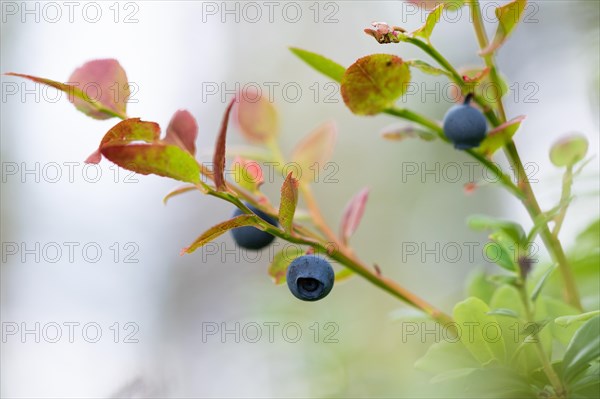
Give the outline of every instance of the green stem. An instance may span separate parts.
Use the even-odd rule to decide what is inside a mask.
[[[553,228],[552,235],[556,238],[558,238],[559,233],[565,218],[566,214],[569,204],[569,198],[571,195],[571,191],[573,180],[573,165],[568,165],[564,173],[560,203],[563,204],[560,211],[555,220],[554,230]]]
[[[546,354],[543,346],[538,336],[534,336],[532,337],[535,347],[536,353],[541,363],[545,374],[553,387],[558,397],[562,398],[566,396],[566,392],[562,382],[552,366],[549,358]],[[527,293],[525,284],[523,283],[518,285],[518,290],[524,307],[526,320],[528,324],[534,324],[535,321]],[[526,276],[522,276],[523,282]]]
[[[540,228],[540,235],[552,258],[559,266],[565,285],[565,291],[564,295],[567,302],[576,308],[582,310],[578,292],[572,272],[560,241],[550,231],[546,223]],[[516,147],[512,138],[509,143],[504,147],[504,151],[516,175],[517,181],[517,185],[524,195],[521,199],[531,218],[535,222],[542,212],[525,171]],[[479,3],[477,0],[470,0],[470,4],[475,32],[478,39],[480,48],[483,49],[487,46],[488,40],[483,23]],[[488,54],[483,57],[486,64],[490,69],[492,83],[499,87],[498,75],[496,69],[493,54]],[[503,105],[502,99],[498,98],[497,105],[500,116],[499,122],[502,123],[506,122],[506,116]]]

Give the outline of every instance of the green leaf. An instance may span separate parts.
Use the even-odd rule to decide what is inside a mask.
[[[428,42],[430,41],[430,37],[436,24],[438,23],[441,18],[445,4],[441,3],[433,9],[427,16],[425,24],[418,29],[411,33],[413,37],[422,37]]]
[[[469,227],[475,230],[482,230],[503,231],[515,244],[526,244],[526,234],[522,227],[517,223],[506,220],[493,218],[485,215],[472,215],[467,222]]]
[[[314,69],[337,82],[341,82],[345,71],[344,67],[329,59],[321,55],[305,50],[293,47],[290,47],[290,51]]]
[[[499,316],[503,316],[515,319],[519,319],[519,317],[520,317],[518,313],[511,309],[503,308],[496,308],[498,309],[494,309],[487,313],[489,315]]]
[[[416,361],[415,368],[434,374],[438,374],[446,372],[449,370],[479,368],[479,363],[461,342],[457,342],[441,341],[430,346],[425,355]]]
[[[489,281],[485,272],[480,269],[478,269],[471,272],[467,278],[467,283],[466,288],[467,296],[476,297],[489,304],[492,297],[497,287],[497,285]]]
[[[452,74],[442,69],[433,66],[423,61],[419,60],[407,60],[406,63],[409,67],[415,68],[427,74],[435,76],[444,75],[452,78]]]
[[[553,164],[558,167],[572,166],[586,157],[588,149],[588,141],[586,137],[582,135],[572,135],[563,138],[553,144],[550,150],[550,159]]]
[[[408,66],[401,58],[394,55],[382,54],[374,54],[359,59],[347,69],[342,79],[341,93],[345,103],[352,112],[359,115],[376,115],[393,105],[395,101],[405,93],[407,85],[410,81],[410,70]]]
[[[574,251],[581,257],[582,254],[586,255],[591,252],[595,252],[597,253],[600,247],[600,219],[596,219],[583,231],[577,236]]]
[[[491,157],[495,152],[509,143],[519,128],[522,122],[525,118],[525,116],[519,116],[506,122],[489,132],[478,148],[475,150],[487,157]]]
[[[101,59],[88,62],[73,72],[69,79],[68,84],[61,83],[48,79],[17,73],[7,73],[6,75],[20,77],[53,87],[68,94],[69,101],[73,103],[78,110],[95,119],[103,120],[115,117],[126,119],[126,107],[130,92],[128,80],[125,72],[116,59]]]
[[[531,293],[531,302],[535,302],[540,294],[543,287],[545,283],[552,273],[556,270],[556,266],[552,265],[543,276],[539,279]]]
[[[269,100],[256,90],[242,90],[238,95],[236,99],[237,103],[234,114],[234,119],[242,135],[250,142],[258,144],[264,144],[269,142],[275,140],[279,133],[279,119],[277,111],[273,104]]]
[[[298,168],[296,178],[303,182],[309,182],[316,172],[324,167],[329,160],[333,152],[335,145],[337,133],[337,129],[334,122],[326,122],[315,129],[298,143],[293,150],[291,158]]]
[[[286,279],[287,269],[290,263],[296,258],[305,254],[304,250],[298,246],[294,245],[288,245],[285,247],[275,255],[268,269],[268,274],[272,277],[275,284],[279,285],[285,283]]]
[[[586,321],[600,314],[600,309],[595,311],[587,312],[582,314],[567,316],[562,316],[555,319],[556,324],[563,327],[567,327],[575,323],[580,322]]]
[[[532,349],[534,344],[530,344],[525,348],[520,348],[521,352],[517,358],[516,355],[525,336],[519,334],[525,330],[526,324],[519,317],[525,315],[525,309],[522,303],[518,290],[513,286],[505,285],[498,288],[490,302],[490,308],[503,309],[510,317],[497,317],[504,339],[505,348],[508,360],[513,362],[521,370],[529,370],[540,365],[535,353]]]
[[[573,379],[568,387],[569,395],[572,399],[596,398],[600,389],[600,362],[597,361],[592,363],[592,365],[581,374]]]
[[[546,296],[541,296],[536,308],[536,318],[540,319],[543,318],[549,320],[548,328],[552,336],[565,347],[568,345],[579,326],[578,324],[564,325],[557,324],[556,320],[562,317],[576,316],[580,314],[580,311],[561,300]]]
[[[516,272],[518,270],[518,266],[514,260],[514,256],[510,250],[502,243],[498,241],[493,241],[485,244],[484,249],[485,255],[488,260],[495,263],[505,269],[512,272]]]
[[[226,139],[229,119],[232,108],[235,102],[234,98],[230,103],[226,109],[222,121],[220,131],[218,135],[213,156],[213,169],[215,187],[219,191],[224,191],[226,188],[226,184],[224,176],[224,172],[226,159]]]
[[[565,381],[569,382],[586,370],[589,366],[591,362],[596,361],[600,358],[600,316],[596,316],[586,322],[578,329],[566,350],[563,360],[562,374]]]
[[[505,356],[505,346],[499,323],[495,317],[487,314],[490,310],[487,304],[477,298],[471,297],[459,303],[454,307],[453,315],[461,333],[460,340],[475,359],[482,365],[487,365],[494,362],[504,362]]]
[[[292,175],[291,171],[286,178],[281,188],[281,196],[279,212],[279,221],[281,225],[288,234],[291,234],[293,229],[293,219],[298,200],[298,182]]]
[[[260,229],[259,218],[255,215],[244,214],[226,221],[212,227],[200,236],[189,246],[182,249],[181,254],[193,252],[207,243],[213,240],[231,229],[246,226],[253,226]]]
[[[196,161],[188,152],[183,150],[177,146],[158,143],[154,144],[145,144],[113,145],[101,148],[102,155],[114,163],[125,169],[146,175],[151,174],[172,178],[181,181],[195,184],[200,183],[200,169]]]
[[[515,28],[520,20],[527,3],[527,0],[514,0],[500,7],[496,8],[495,13],[498,20],[498,26],[494,37],[487,47],[480,52],[481,55],[489,55],[498,49],[505,41]]]

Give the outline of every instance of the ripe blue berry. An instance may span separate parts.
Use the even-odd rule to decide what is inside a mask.
[[[287,285],[293,295],[299,299],[306,301],[314,301],[319,300],[327,296],[333,287],[334,281],[334,272],[332,267],[328,261],[316,255],[304,255],[293,260],[289,266],[287,272]]]
[[[259,250],[269,245],[273,241],[275,237],[272,235],[255,227],[249,226],[242,227],[239,227],[231,230],[231,233],[237,245],[243,248],[253,250]],[[248,204],[246,204],[250,210],[252,210],[255,214],[268,223],[272,224],[273,226],[277,226],[277,221],[273,218],[256,208]],[[234,212],[233,217],[239,216],[245,213],[238,208]]]
[[[485,117],[479,110],[469,105],[471,98],[470,93],[466,98],[464,104],[456,105],[451,108],[444,117],[443,125],[444,135],[454,143],[455,148],[463,150],[478,147],[486,136],[487,126]]]

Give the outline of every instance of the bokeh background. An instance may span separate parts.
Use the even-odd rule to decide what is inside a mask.
[[[397,316],[408,308],[358,277],[339,285],[326,300],[304,304],[291,296],[286,287],[275,287],[265,272],[274,251],[265,251],[256,257],[236,251],[229,234],[216,240],[218,250],[179,257],[179,250],[208,227],[230,216],[230,205],[195,193],[173,199],[166,207],[160,200],[179,183],[156,177],[132,177],[103,160],[100,169],[84,169],[83,161],[116,120],[95,121],[80,113],[56,93],[12,77],[2,76],[1,131],[2,178],[1,355],[1,392],[3,397],[365,397],[444,397],[413,364],[436,336],[408,336]],[[417,141],[389,142],[380,138],[381,129],[397,121],[388,116],[358,117],[348,112],[335,88],[291,54],[287,46],[296,46],[324,54],[344,65],[373,52],[395,53],[407,59],[428,57],[405,45],[380,46],[361,31],[375,20],[414,29],[421,25],[425,14],[396,1],[275,2],[271,19],[263,1],[249,8],[243,2],[141,1],[113,3],[77,3],[70,22],[68,6],[60,2],[2,2],[1,72],[21,72],[65,81],[74,69],[92,58],[117,58],[137,88],[127,113],[166,125],[177,108],[189,109],[200,123],[198,149],[208,161],[223,110],[238,83],[275,87],[273,97],[281,116],[281,144],[287,154],[305,133],[327,120],[334,120],[340,130],[333,160],[338,167],[334,183],[318,182],[314,188],[328,221],[336,227],[346,200],[365,185],[372,189],[366,215],[352,243],[364,261],[378,263],[383,272],[448,312],[464,295],[465,282],[474,269],[491,267],[480,253],[486,236],[466,229],[465,217],[476,212],[509,217],[531,226],[523,208],[499,188],[488,184],[467,197],[462,190],[467,176],[454,183],[419,174],[424,169],[471,161],[444,144]],[[598,152],[599,6],[595,1],[538,1],[527,7],[525,20],[498,54],[498,64],[513,90],[505,98],[508,115],[528,115],[515,139],[523,157],[532,167],[539,182],[533,185],[544,207],[554,206],[560,194],[560,172],[549,164],[547,153],[550,144],[566,132],[580,132],[588,137],[592,154]],[[467,9],[446,16],[435,29],[431,41],[456,65],[480,65]],[[578,196],[561,234],[566,244],[598,213],[598,161],[595,157],[574,188]],[[438,92],[446,81],[415,72],[412,79],[434,94],[417,93],[407,97],[403,105],[439,119],[452,103]],[[403,253],[407,242],[429,249],[455,242],[464,250],[458,261]],[[297,323],[303,335],[296,343],[281,333],[285,323]],[[235,330],[237,322],[241,334],[202,336],[208,325]],[[493,2],[485,2],[489,35],[493,34]],[[264,189],[277,202],[280,175]],[[481,243],[474,259],[469,259],[465,243]],[[244,143],[234,128],[229,137],[230,146]],[[262,329],[262,339],[252,344],[253,331],[256,322]],[[408,164],[419,166],[418,176],[404,176]],[[22,252],[40,245],[39,260]],[[54,323],[59,324],[62,337],[52,344]],[[103,334],[94,344],[95,329],[81,330],[89,322]],[[282,89],[287,85],[302,88],[299,97]],[[266,323],[277,323],[271,343]],[[11,242],[19,245],[19,254],[8,254]],[[220,87],[216,96],[206,92],[207,85]],[[34,331],[39,322],[39,334],[23,334],[23,327]],[[75,246],[71,260],[65,242]],[[69,339],[69,323],[74,323],[73,339]],[[16,325],[19,330],[14,336],[6,333]],[[94,264],[94,247],[102,250]]]

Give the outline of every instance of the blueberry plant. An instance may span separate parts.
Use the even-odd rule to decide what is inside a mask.
[[[573,197],[572,184],[585,165],[588,143],[582,135],[568,135],[550,148],[551,163],[564,171],[561,195],[553,209],[541,210],[513,139],[525,116],[507,117],[502,99],[508,87],[495,62],[495,55],[518,25],[527,0],[514,0],[496,8],[497,29],[490,41],[484,28],[478,0],[436,2],[422,27],[412,32],[379,21],[364,31],[394,54],[379,53],[362,57],[346,68],[319,54],[297,48],[290,49],[301,60],[339,84],[345,105],[356,115],[387,114],[408,121],[407,125],[383,136],[394,141],[410,137],[440,141],[478,162],[497,178],[497,187],[506,189],[524,206],[531,218],[528,231],[518,222],[486,216],[472,216],[467,223],[470,228],[487,232],[499,271],[493,275],[475,274],[467,286],[468,297],[455,306],[450,316],[383,274],[379,266],[363,262],[353,250],[349,240],[358,227],[367,203],[368,189],[363,189],[350,199],[343,213],[338,234],[327,224],[314,197],[310,181],[300,172],[314,165],[323,165],[331,154],[336,136],[334,124],[324,123],[298,143],[290,158],[300,168],[285,174],[286,159],[277,143],[279,118],[273,105],[253,92],[240,92],[225,110],[210,164],[196,159],[197,122],[189,111],[175,112],[162,138],[159,124],[127,116],[126,109],[129,88],[126,73],[116,60],[94,60],[83,65],[64,83],[23,74],[9,73],[66,91],[75,107],[94,119],[118,118],[122,120],[109,130],[85,162],[98,163],[104,158],[120,167],[142,174],[156,174],[186,183],[168,194],[164,200],[195,190],[235,205],[233,217],[208,229],[181,251],[187,255],[230,230],[238,246],[255,251],[267,247],[276,237],[297,245],[276,254],[267,271],[277,285],[286,283],[294,296],[305,301],[319,300],[330,294],[335,283],[357,274],[444,327],[450,339],[433,344],[415,366],[431,374],[431,382],[459,393],[459,397],[499,397],[566,398],[597,397],[600,390],[600,324],[599,305],[600,223],[596,219],[577,238],[572,248],[565,251],[558,235]],[[469,10],[482,64],[474,69],[456,69],[429,40],[443,12],[453,12],[461,7]],[[404,94],[414,69],[451,81],[460,103],[449,109],[442,123],[395,104]],[[278,207],[261,191],[261,162],[271,161],[285,175]],[[225,149],[229,120],[234,119],[238,130],[258,150],[236,155]],[[551,258],[550,262],[537,262],[531,251],[531,243],[539,236]],[[416,46],[432,60],[406,60],[399,57],[404,46]],[[512,167],[510,174],[492,160],[502,151]],[[237,178],[226,180],[224,171],[229,158]],[[93,98],[85,88],[92,84],[100,94]],[[296,209],[301,197],[307,210]],[[340,267],[335,273],[329,261],[334,260]]]

